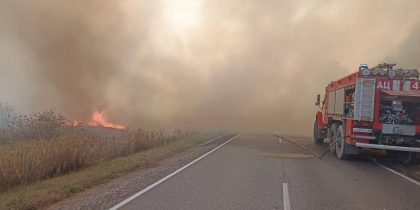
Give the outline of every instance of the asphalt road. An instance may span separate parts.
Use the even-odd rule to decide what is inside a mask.
[[[329,154],[320,160],[314,157],[308,152],[268,134],[243,134],[203,159],[194,164],[147,192],[128,203],[120,209],[280,209],[339,209],[376,209],[380,210],[407,209],[420,209],[420,187],[390,172],[363,158],[349,161],[341,161]],[[287,137],[310,147],[320,153],[327,145],[313,145],[310,138],[303,138]]]

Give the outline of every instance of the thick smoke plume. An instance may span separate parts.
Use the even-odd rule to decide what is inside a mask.
[[[164,9],[168,1],[116,1],[106,0],[60,1],[50,0],[28,1],[2,0],[0,4],[0,101],[8,103],[21,111],[43,110],[53,108],[77,120],[87,119],[96,110],[105,111],[111,120],[135,127],[146,127],[158,124],[168,127],[189,127],[203,129],[275,130],[280,132],[309,135],[316,109],[314,105],[316,93],[323,94],[324,88],[329,82],[356,70],[359,63],[374,65],[380,62],[396,62],[402,67],[420,68],[420,3],[416,1],[385,1],[381,0],[365,1],[316,0],[310,1],[204,0],[200,1],[194,26],[181,30],[175,30]]]

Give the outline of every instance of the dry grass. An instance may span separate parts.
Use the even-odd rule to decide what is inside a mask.
[[[0,209],[6,208],[19,209],[32,209],[44,206],[55,202],[81,190],[106,181],[133,169],[145,167],[167,156],[185,150],[200,141],[204,138],[186,138],[194,133],[187,131],[177,130],[169,132],[161,128],[146,130],[123,131],[94,127],[68,127],[66,117],[53,111],[49,111],[26,115],[7,114],[7,118],[2,118],[0,129]]]
[[[189,135],[183,132],[165,136],[162,129],[157,130],[147,131],[140,130],[128,133],[119,137],[109,139],[80,134],[66,134],[50,139],[45,139],[26,141],[17,141],[0,146],[0,191],[3,191],[10,187],[23,184],[27,184],[36,181],[57,176],[81,169],[88,166],[94,165],[102,161],[131,154],[151,148],[163,145],[178,138]]]
[[[164,145],[172,141],[189,135],[192,133],[179,130],[169,132],[159,128],[149,130],[123,131],[116,132],[119,135],[110,135],[116,130],[110,129],[101,129],[90,127],[71,127],[66,125],[67,119],[62,115],[53,111],[48,111],[23,115],[13,114],[9,111],[5,119],[3,114],[2,127],[0,130],[0,141],[4,143],[0,145],[0,192],[7,190],[8,188],[58,176],[100,163],[100,162],[118,157],[124,156],[155,147]]]
[[[106,182],[111,179],[115,178],[130,171],[151,166],[158,161],[170,156],[186,150],[194,146],[205,142],[220,134],[216,133],[208,133],[206,134],[194,134],[168,143],[162,146],[149,149],[145,151],[122,157],[115,158],[108,161],[104,161],[90,167],[85,168],[76,172],[34,183],[11,188],[3,192],[0,196],[0,209],[6,208],[11,209],[35,209],[44,207],[63,199],[73,194],[98,184]]]

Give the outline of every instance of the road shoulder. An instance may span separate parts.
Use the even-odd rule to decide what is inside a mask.
[[[78,194],[68,199],[48,207],[47,209],[108,209],[133,194],[145,188],[151,184],[187,164],[191,161],[211,150],[229,139],[230,135],[225,135],[223,137],[211,140],[180,153],[157,162],[154,167],[149,168],[136,171],[120,177],[101,185],[96,186]]]

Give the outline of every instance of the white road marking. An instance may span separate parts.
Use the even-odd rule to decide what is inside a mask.
[[[282,142],[282,138],[279,137],[278,140],[281,145]]]
[[[179,169],[172,173],[168,175],[149,186],[137,193],[125,200],[111,208],[108,210],[116,210],[120,208],[136,198],[143,194],[152,189],[163,182],[169,179],[178,173],[197,162],[205,157],[209,155],[221,147],[238,137],[241,134],[237,134],[237,135],[231,138],[222,144],[220,145],[208,152],[196,159]]]
[[[283,183],[283,202],[284,210],[290,210],[291,208],[289,194],[288,185],[287,183]]]
[[[379,166],[399,176],[417,185],[418,186],[420,186],[420,182],[417,181],[411,178],[396,171],[379,163],[376,159],[372,158],[375,163]]]

